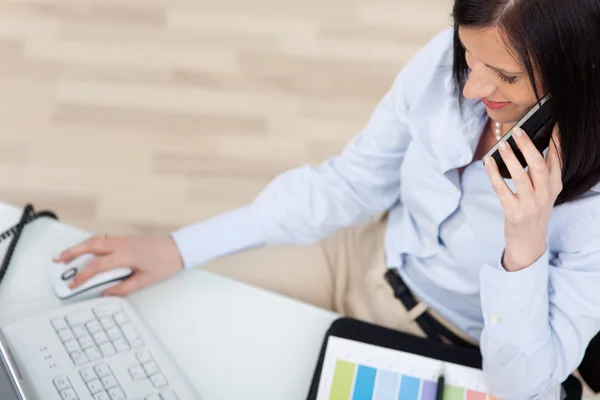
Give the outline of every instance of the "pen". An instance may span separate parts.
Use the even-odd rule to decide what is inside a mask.
[[[442,368],[439,375],[437,384],[436,395],[436,400],[443,400],[444,394],[445,379],[444,374],[443,365],[442,363]]]

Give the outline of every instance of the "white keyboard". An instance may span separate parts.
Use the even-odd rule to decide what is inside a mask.
[[[1,328],[27,385],[42,400],[190,400],[198,398],[141,320],[135,310],[126,299],[104,297],[73,304],[46,314]]]

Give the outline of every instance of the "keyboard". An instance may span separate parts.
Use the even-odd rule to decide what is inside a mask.
[[[12,354],[30,391],[36,393],[37,398],[45,400],[188,400],[199,399],[140,318],[134,308],[126,299],[118,297],[102,297],[73,304],[2,328]]]

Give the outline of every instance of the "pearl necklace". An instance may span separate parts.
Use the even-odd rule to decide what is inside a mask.
[[[499,141],[502,139],[502,124],[499,122],[495,122],[495,127],[494,131],[496,140]]]

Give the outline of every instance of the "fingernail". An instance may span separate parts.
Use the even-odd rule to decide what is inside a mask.
[[[502,150],[506,150],[507,146],[505,141],[503,140],[499,142],[499,148]]]
[[[521,137],[523,135],[524,131],[519,127],[515,127],[513,130],[514,135],[517,137]]]
[[[488,157],[485,157],[484,162],[485,166],[487,167],[491,166],[491,164],[492,160],[490,156],[486,156]]]

